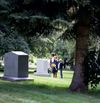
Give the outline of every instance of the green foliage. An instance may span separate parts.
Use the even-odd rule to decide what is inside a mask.
[[[94,51],[90,51],[87,55],[87,57],[85,59],[84,66],[85,64],[85,69],[84,73],[85,81],[84,81],[86,85],[89,85],[90,84],[92,88],[96,88],[100,81],[100,61],[98,60],[99,56],[97,54],[95,50]]]
[[[28,53],[29,53],[29,50],[28,45],[25,41],[23,37],[19,36],[18,33],[12,30],[10,31],[4,32],[0,31],[0,54],[1,56],[5,54],[4,53],[11,51],[17,50],[20,51],[20,50],[25,52]]]
[[[48,53],[49,55],[50,53],[51,52],[53,47],[53,43],[51,39],[50,41],[50,39],[45,37],[46,38],[42,37],[37,38],[31,37],[29,40],[29,45],[31,52],[35,55],[33,56],[40,57],[48,57]]]
[[[41,35],[47,35],[51,30],[52,32],[52,25],[50,23],[50,19],[47,17],[39,15],[41,16],[36,15],[38,16],[34,15],[30,16],[31,15],[27,14],[29,12],[24,12],[26,13],[19,13],[11,14],[10,17],[10,25],[13,25],[16,30],[17,28],[18,33],[19,32],[24,36],[30,37],[35,36],[39,37]]]
[[[8,9],[9,2],[7,1],[9,0],[0,0],[0,8],[3,9]]]
[[[74,0],[80,5],[81,5],[85,6],[90,4],[91,0]]]
[[[59,55],[63,58],[67,58],[67,60],[71,60],[70,59],[75,57],[73,57],[74,55],[73,54],[75,50],[75,41],[70,41],[72,40],[68,41],[68,40],[63,41],[62,39],[59,39],[54,42],[54,46],[53,51]]]
[[[34,63],[34,58],[33,54],[30,54],[29,57],[29,62]]]

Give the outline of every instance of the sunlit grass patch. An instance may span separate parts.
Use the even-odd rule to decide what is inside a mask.
[[[56,78],[48,77],[34,76],[34,74],[32,73],[28,75],[34,79],[30,81],[20,81],[12,82],[8,81],[0,80],[0,103],[99,103],[100,101],[100,87],[99,85],[96,91],[90,91],[87,93],[81,94],[83,93],[72,93],[67,91],[68,88],[70,84],[72,77],[73,72],[71,71],[64,71],[64,77],[65,78],[61,79],[58,74],[58,77]]]

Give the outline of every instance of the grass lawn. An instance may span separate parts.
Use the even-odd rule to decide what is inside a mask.
[[[43,77],[35,76],[31,72],[29,76],[33,78],[33,80],[29,81],[20,81],[12,82],[8,81],[0,80],[0,103],[100,103],[100,84],[97,89],[98,90],[92,90],[87,93],[72,93],[67,91],[68,87],[70,84],[72,76],[73,73],[70,71],[64,71],[64,77],[65,78],[61,79],[58,74],[58,78],[47,77]],[[2,74],[2,73],[0,74],[1,76]]]

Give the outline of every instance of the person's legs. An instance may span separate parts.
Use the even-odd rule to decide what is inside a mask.
[[[52,71],[53,79],[55,76],[54,67],[53,69],[52,67]]]
[[[57,78],[57,72],[55,72],[55,78]]]
[[[53,74],[53,78],[57,78],[57,72],[54,72]]]
[[[53,73],[53,78],[55,78],[55,73]]]
[[[61,70],[60,68],[60,77],[63,78],[62,68]]]
[[[53,78],[57,78],[57,72],[56,68],[52,68]]]

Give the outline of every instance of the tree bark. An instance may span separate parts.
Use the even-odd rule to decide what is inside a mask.
[[[74,73],[71,85],[70,86],[70,90],[73,91],[80,91],[78,92],[83,91],[85,91],[89,88],[87,87],[89,86],[85,85],[84,80],[84,73],[83,73],[85,68],[83,64],[85,58],[87,54],[88,46],[89,34],[89,30],[88,26],[80,25],[77,27],[77,31],[75,32],[77,32],[76,37],[76,47],[75,60]]]

